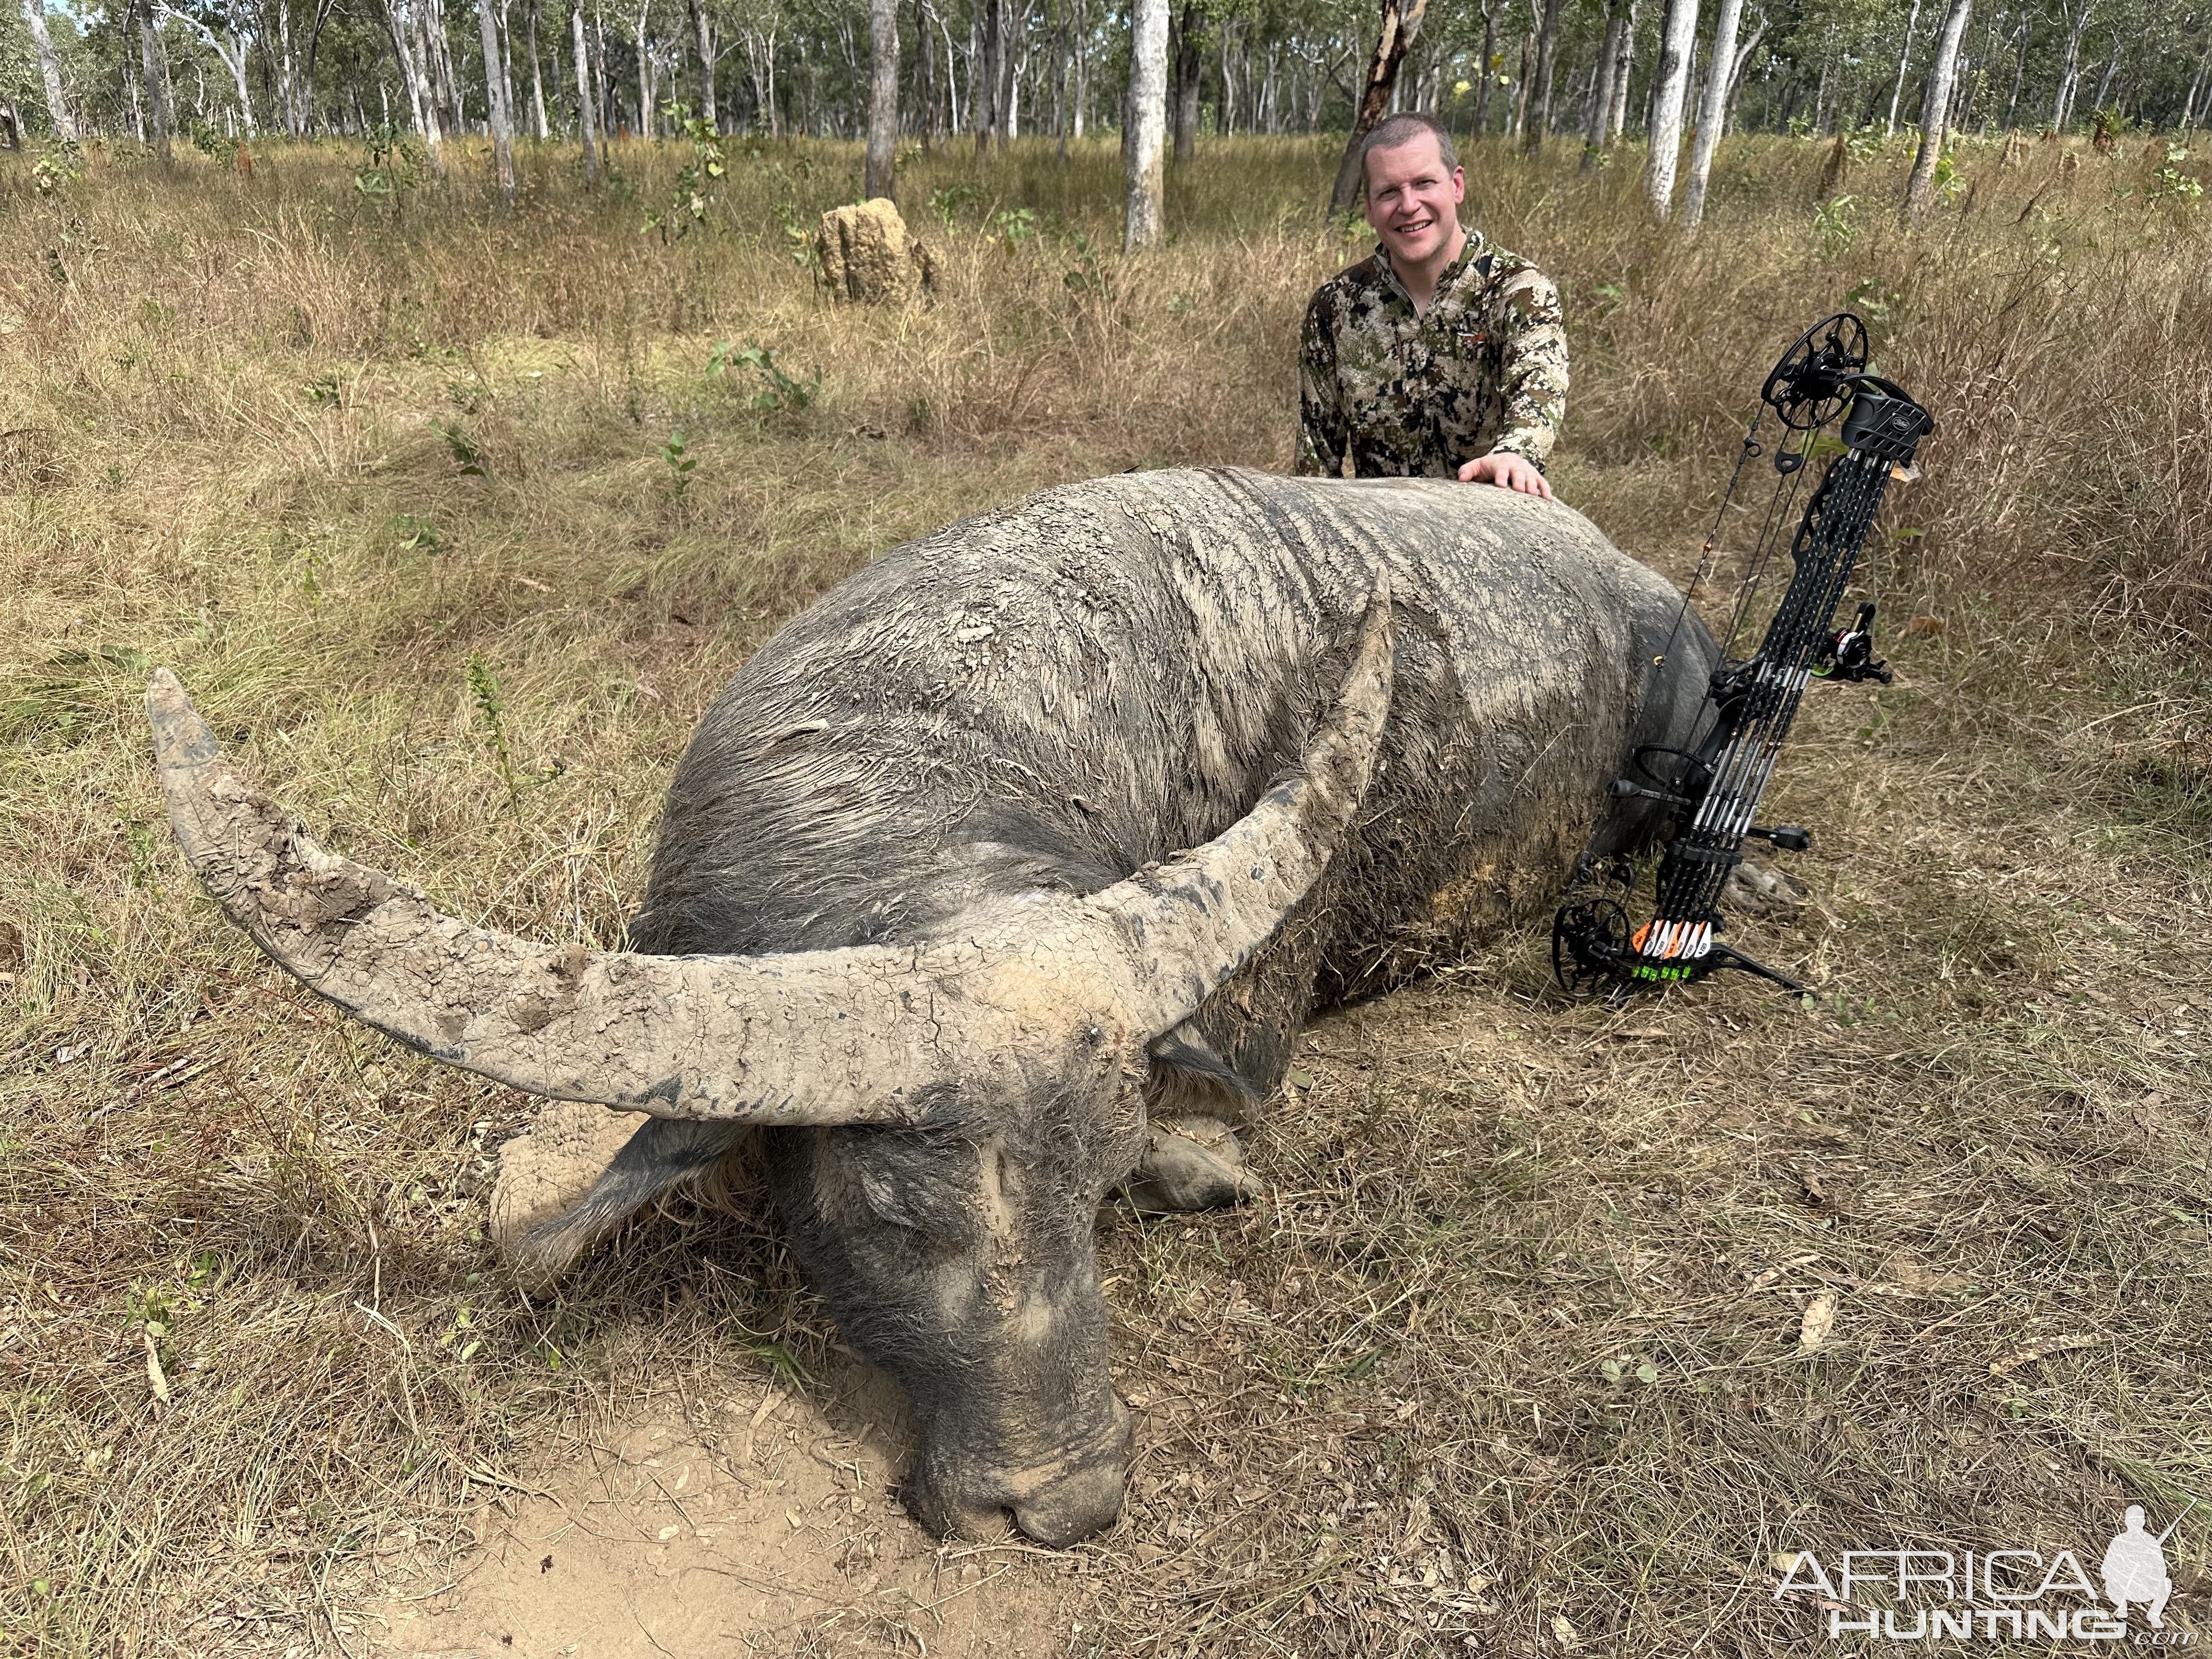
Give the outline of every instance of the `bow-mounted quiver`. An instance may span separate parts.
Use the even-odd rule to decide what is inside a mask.
[[[1553,921],[1553,963],[1561,985],[1571,991],[1696,980],[1722,967],[1745,969],[1797,993],[1805,987],[1720,941],[1722,894],[1749,837],[1791,852],[1808,848],[1811,832],[1799,826],[1758,824],[1755,816],[1807,684],[1813,679],[1890,682],[1889,669],[1874,655],[1875,604],[1860,603],[1851,625],[1838,629],[1835,617],[1890,478],[1910,478],[1918,441],[1935,429],[1929,412],[1896,384],[1869,372],[1865,324],[1848,312],[1826,319],[1799,338],[1770,374],[1675,627],[1677,633],[1712,555],[1730,501],[1747,462],[1765,453],[1757,433],[1770,411],[1785,428],[1771,453],[1778,480],[1711,683],[1689,739],[1680,746],[1645,744],[1629,757],[1631,774],[1609,786],[1613,800],[1650,799],[1671,809],[1650,919],[1631,922],[1638,873],[1625,859],[1600,863],[1587,851]],[[1740,659],[1732,655],[1754,609],[1808,463],[1829,456],[1790,540],[1790,574],[1755,650]]]

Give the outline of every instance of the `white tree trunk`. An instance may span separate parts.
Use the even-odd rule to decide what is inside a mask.
[[[580,0],[571,10],[576,93],[587,184],[596,183],[599,173],[594,86],[590,70],[586,27]]]
[[[1900,52],[1886,126],[1886,137],[1894,135],[1902,89],[1906,76],[1921,0],[1911,0],[1904,40]]]
[[[493,144],[495,180],[502,199],[511,204],[514,198],[515,181],[513,157],[513,131],[511,115],[501,64],[501,53],[494,9],[496,0],[477,0],[489,106],[488,121]]]
[[[1606,129],[1601,138],[1601,147],[1609,144],[1624,133],[1632,91],[1638,0],[1629,0],[1626,20],[1620,39],[1613,79],[1613,101],[1607,115]]]
[[[441,44],[443,30],[442,0],[410,0],[410,12],[415,31],[415,53],[424,85],[425,108],[434,128],[441,137],[459,131],[450,96],[451,77],[444,72]]]
[[[24,10],[40,64],[47,107],[55,136],[64,143],[75,142],[78,132],[64,99],[58,56],[52,45],[46,17],[44,0],[24,0]]]
[[[634,22],[634,38],[638,72],[639,136],[649,138],[655,135],[653,77],[650,71],[650,58],[646,31],[651,0],[641,0]]]
[[[605,159],[607,141],[614,126],[615,111],[609,77],[611,58],[607,49],[605,13],[601,9],[592,21],[591,32],[595,37],[596,55],[593,61],[592,95],[595,123],[599,136],[602,157]]]
[[[864,194],[868,199],[894,196],[896,154],[899,126],[898,90],[899,54],[896,0],[870,0],[870,62],[872,88],[866,147]]]
[[[423,96],[422,79],[412,45],[412,21],[401,0],[386,0],[386,19],[387,29],[410,101],[410,110],[414,129],[434,150],[438,138]]]
[[[227,50],[219,36],[193,18],[185,15],[183,20],[198,31],[231,75],[246,134],[250,138],[257,135],[245,64],[248,45],[243,33],[234,33],[232,47]]]
[[[1166,123],[1168,0],[1133,0],[1127,110],[1130,126],[1127,165],[1125,250],[1133,250],[1155,245],[1162,237],[1164,214],[1164,147]]]
[[[1664,222],[1671,215],[1690,65],[1695,44],[1698,0],[1668,0],[1654,93],[1646,178],[1647,196],[1655,216]]]
[[[2180,131],[2185,134],[2192,130],[2198,119],[2197,101],[2205,84],[2209,74],[2212,74],[2212,50],[2209,50],[2198,66],[2185,102],[2180,123]]]
[[[775,62],[780,20],[773,20],[764,30],[748,23],[745,31],[745,46],[749,70],[755,93],[756,118],[765,115],[771,139],[781,138],[780,116],[775,94]]]
[[[280,2],[273,7],[276,25],[276,79],[280,119],[287,135],[295,137],[301,136],[301,123],[297,98],[297,69],[291,40],[289,8]]]
[[[1684,203],[1685,228],[1695,229],[1703,217],[1710,167],[1723,131],[1735,67],[1741,0],[1720,0],[1698,126],[1692,149],[1691,167]]]
[[[496,31],[500,46],[498,70],[501,95],[507,109],[510,136],[514,135],[520,124],[520,109],[514,93],[512,64],[511,0],[497,0]]]
[[[435,90],[434,70],[429,60],[422,21],[411,5],[403,5],[402,0],[387,0],[392,40],[408,88],[416,131],[423,138],[434,162],[439,161],[444,127]]]
[[[1596,155],[1605,145],[1607,125],[1613,99],[1613,84],[1618,65],[1620,36],[1626,22],[1625,14],[1618,8],[1608,9],[1594,73],[1590,107],[1585,130],[1585,150],[1582,166],[1587,168],[1594,165]]]
[[[2055,94],[2052,122],[2053,128],[2063,133],[2070,117],[2075,84],[2079,75],[2080,49],[2094,9],[2094,0],[2082,0],[2079,12],[2068,17],[2069,27]]]
[[[140,0],[137,11],[142,74],[152,140],[160,160],[166,165],[171,161],[173,115],[165,49],[160,37],[153,0]]]
[[[1960,48],[1971,10],[1972,0],[1952,0],[1938,42],[1923,101],[1923,133],[1919,149],[1908,184],[1902,216],[1907,225],[1917,224],[1924,216],[1931,199],[1936,170],[1948,137],[1948,118]]]
[[[453,64],[450,42],[447,29],[444,0],[422,0],[425,27],[430,45],[429,61],[435,66],[441,94],[451,118],[447,131],[459,134],[466,131],[465,107],[460,81]]]
[[[716,100],[714,57],[710,26],[702,0],[689,0],[690,20],[696,39],[700,66],[699,85],[700,116],[710,131],[719,130]]]
[[[526,40],[530,60],[532,100],[532,116],[535,137],[541,142],[546,141],[550,135],[538,38],[538,25],[540,9],[538,0],[532,0],[526,17]]]
[[[246,70],[246,60],[248,46],[246,38],[241,33],[234,33],[232,53],[225,57],[218,45],[217,52],[232,72],[241,118],[246,135],[249,139],[258,136],[258,128],[252,108]]]

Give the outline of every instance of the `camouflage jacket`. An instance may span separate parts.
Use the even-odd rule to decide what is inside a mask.
[[[1426,314],[1419,314],[1381,248],[1343,270],[1316,291],[1301,331],[1299,473],[1336,477],[1348,452],[1355,476],[1454,476],[1464,462],[1498,450],[1515,452],[1541,466],[1554,444],[1569,384],[1567,350],[1559,290],[1535,266],[1469,231],[1462,254],[1445,269]]]

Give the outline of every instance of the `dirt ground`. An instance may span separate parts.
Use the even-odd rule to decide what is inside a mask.
[[[702,1658],[726,1655],[938,1655],[951,1659],[1036,1659],[1080,1632],[1073,1556],[1039,1564],[1023,1545],[939,1547],[904,1516],[894,1495],[911,1442],[895,1389],[854,1362],[806,1398],[781,1382],[720,1401],[653,1400],[601,1437],[586,1428],[551,1452],[537,1490],[503,1493],[478,1510],[471,1529],[477,1540],[429,1577],[447,1581],[398,1595],[369,1613],[370,1652],[392,1659]]]

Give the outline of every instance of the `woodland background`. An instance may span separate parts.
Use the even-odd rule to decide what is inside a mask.
[[[757,1489],[822,1449],[759,1428],[779,1393],[837,1419],[850,1364],[756,1191],[700,1195],[641,1219],[550,1304],[515,1297],[482,1236],[495,1153],[533,1103],[402,1052],[287,982],[216,915],[176,857],[147,757],[147,671],[175,665],[225,739],[331,844],[423,885],[451,912],[538,938],[611,945],[642,885],[661,789],[702,708],[776,626],[884,548],[1050,483],[1143,465],[1290,464],[1297,321],[1314,287],[1372,240],[1328,210],[1350,130],[1395,102],[1442,111],[1465,142],[1471,221],[1559,280],[1575,375],[1553,482],[1626,550],[1687,581],[1767,368],[1815,317],[1848,304],[1941,425],[1877,524],[1863,578],[1899,682],[1809,698],[1772,800],[1815,830],[1803,908],[1744,921],[1745,946],[1819,988],[1812,1006],[1723,981],[1616,1008],[1552,987],[1540,929],[1474,941],[1421,986],[1319,1021],[1249,1144],[1267,1198],[1222,1216],[1100,1219],[1117,1385],[1139,1414],[1127,1518],[1077,1551],[931,1553],[883,1481],[759,1518],[817,1569],[789,1617],[757,1618],[728,1586],[760,1564],[681,1504],[639,1515],[615,1548],[651,1582],[588,1633],[487,1653],[962,1652],[932,1595],[970,1594],[1024,1656],[1801,1654],[1826,1643],[1824,1609],[1776,1590],[1790,1551],[1908,1545],[2099,1553],[2130,1501],[2173,1525],[2174,1626],[2211,1623],[2212,1421],[2212,340],[2203,11],[2146,0],[2014,8],[1746,2],[1734,52],[1661,14],[1572,0],[1544,9],[1042,4],[556,9],[416,1],[0,13],[0,83],[24,147],[0,152],[0,1654],[65,1656],[399,1653],[410,1601],[477,1566],[507,1517],[658,1413]],[[935,253],[936,293],[907,307],[834,303],[811,246],[821,214],[887,184]],[[1726,604],[1756,522],[1757,491],[1724,523],[1703,602]],[[944,1588],[890,1601],[874,1565],[906,1548]],[[715,1574],[684,1595],[651,1577],[679,1548]],[[1137,121],[1122,120],[1133,34],[1151,43]],[[503,191],[490,90],[515,94]]]
[[[538,139],[578,136],[582,82],[598,131],[648,135],[677,130],[688,112],[726,133],[858,137],[869,126],[872,9],[860,0],[491,1],[489,25],[468,0],[22,0],[0,11],[0,92],[33,137],[68,129],[143,140],[159,137],[147,75],[163,83],[176,131],[216,152],[255,135],[362,134],[382,126],[425,137],[485,131],[487,34],[515,131]],[[1671,8],[1656,0],[1445,0],[1432,6],[1389,0],[1380,15],[1382,40],[1399,35],[1386,107],[1426,110],[1465,135],[1570,134],[1603,150],[1651,125]],[[2212,20],[2197,0],[1987,0],[1961,26],[1943,125],[1966,132],[2191,128],[2212,100]],[[1083,135],[1123,128],[1132,49],[1132,9],[1097,0],[875,0],[896,33],[898,130],[916,143]],[[1355,123],[1379,40],[1374,0],[1137,0],[1164,14],[1168,116],[1178,160],[1200,135],[1340,133]],[[1726,119],[1730,130],[1821,135],[1929,125],[1926,94],[1948,19],[1942,0],[1746,0],[1733,36]],[[1692,112],[1712,72],[1710,13],[1685,64]],[[33,35],[50,40],[48,82]]]

